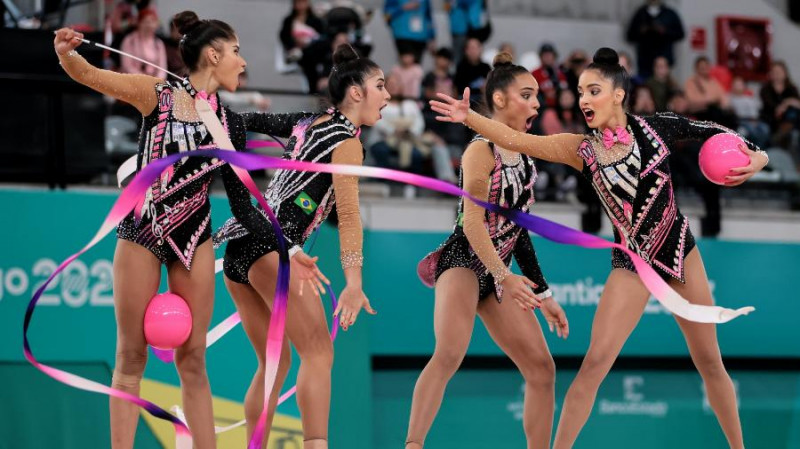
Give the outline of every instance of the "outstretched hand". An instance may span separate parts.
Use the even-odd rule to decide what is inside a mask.
[[[431,109],[439,114],[436,119],[440,121],[456,123],[464,123],[468,115],[470,108],[470,92],[469,88],[465,88],[462,99],[458,100],[443,93],[437,91],[437,96],[443,101],[430,100]]]

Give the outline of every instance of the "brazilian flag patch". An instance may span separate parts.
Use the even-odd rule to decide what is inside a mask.
[[[462,212],[458,214],[457,221],[457,226],[462,226],[463,228],[463,222],[464,216],[463,212]]]
[[[300,207],[306,214],[310,214],[314,213],[318,206],[305,192],[301,192],[295,200],[294,203]]]

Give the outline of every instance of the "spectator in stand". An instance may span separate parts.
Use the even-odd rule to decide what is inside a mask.
[[[730,108],[730,99],[718,81],[710,75],[711,65],[707,57],[699,56],[695,63],[695,73],[685,82],[685,90],[691,113],[701,120],[709,120],[733,129],[738,128],[738,120]]]
[[[564,133],[577,134],[584,134],[588,132],[585,121],[579,107],[575,94],[569,89],[564,89],[559,94],[558,102],[554,108],[549,108],[542,113],[541,128],[543,135],[551,135]],[[540,174],[540,178],[535,185],[536,192],[540,192],[540,197],[546,200],[555,196],[555,200],[562,201],[568,198],[573,198],[577,202],[575,195],[578,180],[572,173],[568,171],[566,166],[543,161],[537,161]]]
[[[636,45],[638,66],[638,74],[646,79],[652,75],[655,59],[660,56],[666,57],[671,67],[675,62],[673,48],[675,43],[683,39],[685,35],[683,24],[679,14],[673,9],[663,5],[661,0],[647,0],[634,14],[627,30],[627,40]]]
[[[284,56],[287,62],[297,62],[302,58],[303,52],[307,47],[320,38],[324,31],[324,25],[322,20],[314,14],[310,0],[293,0],[292,5],[292,10],[289,15],[284,18],[279,35],[284,52]]]
[[[645,85],[641,85],[634,88],[631,103],[631,112],[636,115],[645,116],[656,114],[656,107],[651,90]]]
[[[138,23],[135,31],[127,35],[122,41],[121,50],[163,68],[167,66],[167,57],[165,44],[156,34],[160,24],[158,16],[155,10],[151,8],[140,10],[138,17]],[[165,72],[131,58],[122,58],[121,62],[120,71],[124,73],[148,75],[159,78],[166,78]]]
[[[454,62],[458,65],[464,52],[464,47],[467,39],[471,37],[477,38],[481,43],[485,43],[491,35],[492,28],[489,19],[488,10],[486,0],[444,0],[444,9],[448,13],[452,42],[452,49],[456,58]]]
[[[754,95],[752,91],[748,89],[744,80],[741,76],[735,76],[732,81],[730,96],[730,102],[733,110],[739,120],[739,132],[750,139],[752,142],[762,148],[767,148],[769,145],[770,131],[769,125],[760,120],[761,102],[759,98]]]
[[[488,75],[491,70],[490,66],[481,60],[483,49],[481,42],[477,39],[473,38],[469,38],[465,45],[463,58],[457,67],[454,80],[459,96],[467,86],[471,91],[470,97],[473,104],[481,104],[482,92]]]
[[[310,93],[316,94],[325,92],[327,88],[328,78],[333,66],[333,55],[335,50],[340,45],[349,43],[347,32],[339,32],[329,37],[325,37],[315,42],[311,45],[303,52],[303,56],[299,63],[306,77]]]
[[[384,7],[385,19],[391,30],[394,39],[398,54],[410,52],[414,54],[416,63],[420,63],[425,49],[434,44],[435,32],[430,0],[386,0]]]
[[[669,63],[666,57],[660,56],[654,60],[653,75],[645,84],[650,90],[655,104],[657,113],[667,111],[667,105],[670,98],[677,92],[681,90],[678,84],[671,75]]]
[[[631,86],[632,88],[643,84],[645,80],[637,73],[633,66],[633,60],[629,53],[622,51],[618,51],[619,59],[619,63],[627,72],[630,78]]]
[[[762,105],[761,117],[763,121],[769,124],[772,131],[772,140],[773,144],[788,150],[796,157],[796,161],[800,166],[800,154],[797,154],[797,149],[792,147],[792,136],[800,127],[800,93],[790,76],[786,64],[782,61],[775,61],[770,69],[769,80],[765,82],[761,89],[760,94]]]
[[[399,64],[393,67],[391,74],[394,81],[398,86],[400,95],[405,98],[412,99],[421,99],[421,90],[424,73],[422,67],[416,62],[414,53],[409,49],[404,49],[399,55]]]
[[[502,42],[498,48],[498,54],[501,53],[508,53],[512,58],[516,57],[516,54],[515,49],[512,43],[510,42]]]
[[[539,52],[541,62],[541,66],[533,71],[532,73],[539,85],[539,96],[542,109],[555,107],[558,101],[559,92],[569,88],[566,76],[559,66],[557,58],[558,54],[553,44],[545,42],[541,46]]]
[[[430,109],[429,100],[438,100],[437,91],[453,96],[457,95],[452,70],[453,53],[447,48],[440,48],[435,55],[433,70],[425,75],[422,82],[423,106],[423,114],[425,118],[426,129],[441,137],[447,145],[453,148],[453,158],[460,159],[460,155],[467,142],[467,136],[465,127],[452,123],[435,120],[437,114]]]
[[[573,50],[567,60],[562,70],[565,74],[570,91],[577,96],[578,80],[581,74],[589,64],[588,58],[586,54],[583,50]]]

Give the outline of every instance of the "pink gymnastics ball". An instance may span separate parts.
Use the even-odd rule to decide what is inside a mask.
[[[707,179],[716,184],[725,185],[726,180],[724,177],[737,174],[730,169],[747,166],[750,162],[750,157],[739,149],[739,145],[747,146],[739,136],[729,133],[721,133],[713,136],[706,141],[701,148],[699,156],[699,165],[702,172]]]
[[[183,298],[173,293],[167,292],[153,297],[146,308],[144,320],[144,332],[147,342],[155,348],[166,350],[174,349],[182,345],[189,337],[192,327],[192,316],[188,305]]]

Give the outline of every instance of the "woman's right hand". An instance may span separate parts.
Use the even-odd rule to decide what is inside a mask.
[[[82,40],[84,35],[69,28],[62,28],[55,32],[54,45],[56,53],[62,57],[82,44]]]
[[[468,115],[470,108],[470,92],[469,88],[465,88],[462,99],[457,100],[441,92],[437,92],[437,96],[443,101],[430,100],[431,109],[439,114],[436,119],[440,121],[459,123],[464,123]]]
[[[533,290],[538,285],[526,277],[511,273],[507,275],[501,284],[503,289],[502,299],[510,298],[517,302],[524,311],[532,308],[541,308],[542,304],[541,300],[534,295]]]

